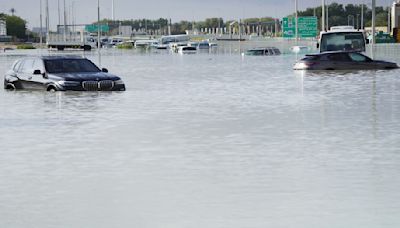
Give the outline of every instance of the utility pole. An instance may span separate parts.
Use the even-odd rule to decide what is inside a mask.
[[[46,42],[49,38],[50,30],[49,13],[49,9],[48,0],[46,0]]]
[[[116,20],[115,19],[115,13],[114,9],[116,8],[114,8],[115,4],[114,6],[114,0],[112,0],[112,21]]]
[[[297,46],[298,36],[298,0],[295,0],[295,34],[296,44]]]
[[[40,0],[40,48],[42,48],[43,40],[43,34],[42,19],[42,0]]]
[[[358,31],[360,27],[359,26],[359,18],[360,14],[357,14],[357,22],[356,20],[357,26],[356,24],[357,29]]]
[[[361,29],[364,29],[364,4],[362,4],[361,7],[361,21],[360,25]]]
[[[375,29],[376,23],[376,9],[375,11],[376,5],[376,0],[372,0],[372,43],[374,46],[375,42],[375,33],[376,27]]]
[[[329,4],[327,5],[326,14],[326,29],[329,30]]]
[[[389,5],[388,9],[388,13],[387,26],[387,31],[389,35],[391,32],[391,9]]]
[[[322,0],[322,9],[321,24],[321,30],[324,31],[325,31],[325,0]]]
[[[60,6],[60,0],[58,0],[58,25],[61,25],[61,21]],[[58,29],[58,26],[57,27]]]
[[[64,37],[63,35],[64,42],[66,42],[66,36],[67,30],[66,32],[67,28],[66,24],[67,22],[66,7],[66,5],[65,0],[64,1],[64,29],[63,33]]]
[[[171,23],[171,18],[169,19],[168,28],[168,35],[171,35],[171,25],[172,21]]]
[[[101,67],[101,50],[100,33],[100,0],[97,1],[98,7],[97,12],[98,16],[97,14],[98,18],[97,16],[98,21],[97,25],[98,29],[97,27],[98,33],[97,39],[98,37],[97,41],[98,55],[99,63],[99,67]]]

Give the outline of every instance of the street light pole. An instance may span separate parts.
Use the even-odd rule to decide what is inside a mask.
[[[326,27],[328,31],[329,29],[329,4],[327,5],[326,14]]]
[[[298,0],[295,0],[295,34],[296,44],[297,46],[298,36]]]
[[[43,40],[43,33],[42,18],[42,0],[40,0],[40,48],[42,48]]]
[[[101,67],[101,56],[100,54],[101,50],[100,33],[100,0],[97,1],[98,6],[97,9],[98,7],[97,11],[98,20],[97,26],[98,28],[98,34],[97,47],[98,49],[99,67]]]
[[[359,26],[359,18],[360,14],[357,14],[357,18],[356,23],[357,21],[356,25],[358,31],[360,27]]]
[[[64,2],[64,29],[63,33],[64,37],[63,38],[65,43],[66,41],[67,25],[66,26],[67,22],[66,7],[66,5],[65,0],[64,0],[63,4]]]
[[[361,29],[364,29],[364,4],[362,4],[361,7],[361,21],[360,25]]]
[[[352,18],[353,27],[354,29],[354,16],[352,15],[348,15],[348,25],[350,25],[350,18]]]
[[[376,20],[376,9],[375,11],[376,5],[376,0],[372,0],[372,43],[374,46],[375,42],[375,33],[376,31],[375,32]]]
[[[321,30],[324,31],[325,31],[325,0],[322,0],[322,9],[321,24]]]
[[[116,20],[115,19],[115,15],[114,12],[115,14],[114,9],[114,0],[112,0],[112,21]]]

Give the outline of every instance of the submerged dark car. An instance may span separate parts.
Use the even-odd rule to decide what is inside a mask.
[[[364,70],[395,69],[399,66],[395,63],[384,61],[374,60],[360,53],[356,52],[345,52],[341,51],[339,52],[327,52],[315,54],[311,54],[307,55],[302,59],[297,62],[294,66],[294,70]]]
[[[265,56],[280,55],[281,53],[279,49],[275,47],[262,47],[260,48],[255,48],[247,50],[244,54],[244,55],[255,56]]]
[[[51,91],[65,91],[69,90],[76,91],[125,91],[125,85],[121,78],[117,76],[108,73],[108,70],[104,68],[100,69],[91,61],[85,58],[72,56],[43,56],[39,57],[29,57],[18,60],[14,63],[12,67],[6,74],[4,78],[4,89],[31,89]]]

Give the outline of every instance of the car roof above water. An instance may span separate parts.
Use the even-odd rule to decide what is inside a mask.
[[[248,50],[251,51],[264,50],[273,49],[279,49],[275,47],[256,47],[258,48],[253,48]]]
[[[328,51],[330,52],[316,53],[310,54],[306,54],[306,56],[320,56],[325,55],[336,54],[351,53],[362,53],[359,51]]]
[[[80,56],[72,55],[66,55],[64,56],[41,56],[37,57],[40,58],[44,60],[52,60],[67,59],[87,59],[85,58]]]

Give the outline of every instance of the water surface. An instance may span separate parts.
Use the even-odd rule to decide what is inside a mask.
[[[234,47],[213,53],[202,53],[191,55],[176,55],[161,51],[149,52],[104,50],[100,64],[123,78],[127,86],[127,92],[82,93],[78,92],[52,93],[33,91],[0,91],[0,227],[103,227],[194,228],[209,227],[250,228],[273,227],[369,227],[376,228],[400,226],[400,153],[400,70],[315,73],[294,72],[291,68],[297,57],[291,54],[272,57],[242,57]],[[0,72],[5,72],[15,60],[24,55],[38,54],[38,50],[0,54]],[[98,64],[96,52],[85,54]]]

